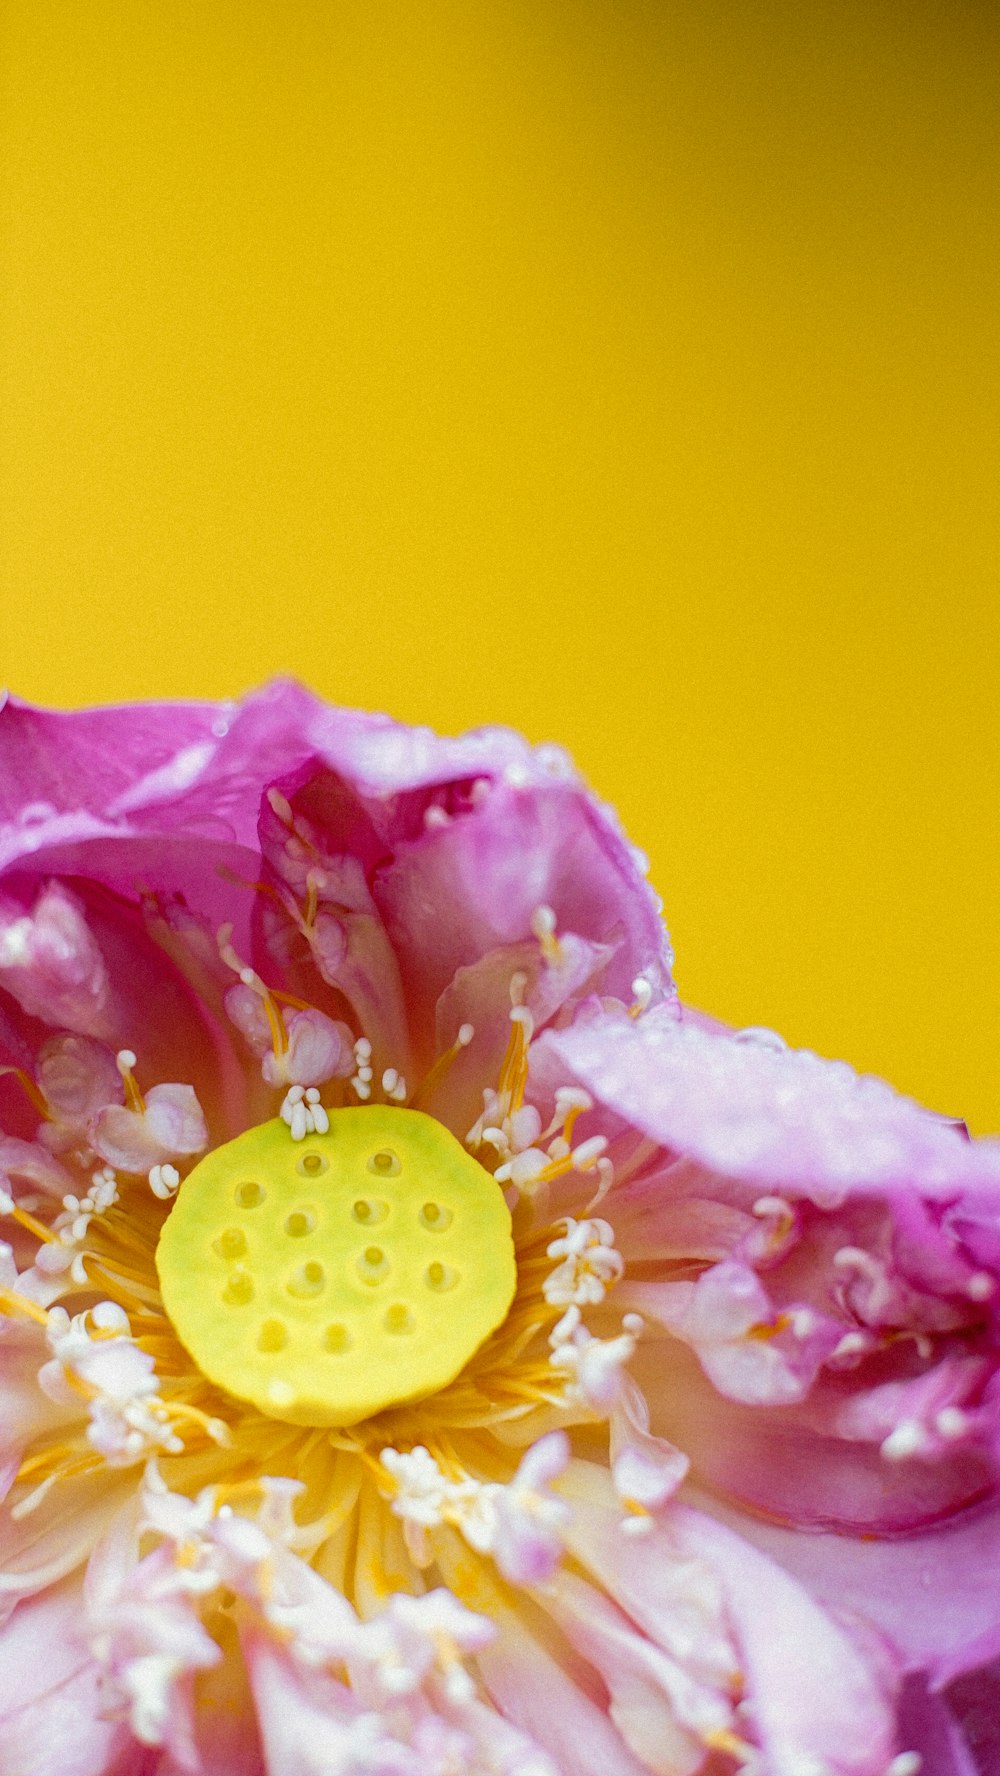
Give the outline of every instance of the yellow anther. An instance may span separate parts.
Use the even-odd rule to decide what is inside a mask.
[[[511,1218],[500,1187],[441,1124],[413,1109],[376,1105],[330,1111],[330,1131],[294,1144],[280,1118],[261,1125],[203,1158],[183,1183],[162,1232],[156,1258],[164,1304],[181,1342],[211,1381],[272,1417],[304,1425],[349,1426],[387,1407],[424,1397],[451,1382],[507,1314],[517,1285]]]

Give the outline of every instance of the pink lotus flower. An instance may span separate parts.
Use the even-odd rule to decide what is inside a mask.
[[[1000,1380],[1000,1151],[834,1063],[790,1051],[766,1031],[729,1032],[679,1007],[659,912],[635,853],[559,752],[492,730],[453,741],[323,705],[281,684],[234,706],[167,705],[52,716],[9,701],[0,714],[0,1294],[0,1599],[0,1770],[10,1776],[687,1776],[914,1776],[980,1776],[1000,1770]]]

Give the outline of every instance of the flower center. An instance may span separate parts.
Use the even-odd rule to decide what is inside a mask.
[[[270,1416],[302,1425],[349,1425],[392,1405],[426,1396],[453,1380],[491,1332],[505,1320],[517,1280],[510,1212],[499,1186],[442,1125],[419,1111],[380,1105],[330,1111],[328,1131],[294,1143],[284,1120],[267,1121],[210,1153],[189,1174],[164,1225],[155,1257],[164,1305],[181,1341],[206,1377]]]

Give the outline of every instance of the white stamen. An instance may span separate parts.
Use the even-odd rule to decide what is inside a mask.
[[[152,1166],[148,1175],[148,1181],[153,1194],[160,1200],[167,1201],[175,1195],[180,1183],[180,1173],[172,1164],[160,1164]]]
[[[135,1068],[137,1064],[137,1055],[129,1049],[121,1049],[116,1056],[116,1062],[119,1073],[124,1076]]]
[[[630,1015],[634,1018],[638,1018],[649,1008],[653,995],[653,987],[651,982],[644,976],[639,975],[631,982],[631,990],[633,997],[633,1002],[629,1009]]]
[[[315,1133],[325,1134],[329,1129],[329,1116],[321,1103],[319,1089],[313,1086],[307,1090],[300,1085],[290,1087],[282,1103],[279,1114],[289,1127],[293,1141],[301,1141],[307,1134]]]
[[[583,1172],[593,1168],[608,1146],[607,1138],[595,1135],[573,1150],[574,1169]]]

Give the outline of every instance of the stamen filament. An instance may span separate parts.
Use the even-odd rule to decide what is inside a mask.
[[[33,1079],[22,1069],[18,1067],[4,1066],[0,1068],[0,1077],[7,1075],[15,1078],[33,1106],[44,1119],[51,1120],[51,1114],[48,1104]]]
[[[48,1326],[48,1313],[35,1303],[16,1291],[0,1286],[0,1309],[10,1315],[22,1314],[44,1327]]]
[[[137,1060],[135,1052],[123,1048],[116,1056],[117,1067],[123,1081],[128,1108],[139,1115],[145,1115],[145,1103],[133,1073]]]
[[[420,1108],[430,1097],[450,1069],[459,1053],[472,1042],[475,1033],[473,1025],[465,1023],[460,1028],[454,1042],[436,1059],[419,1085],[411,1101],[411,1107]]]

